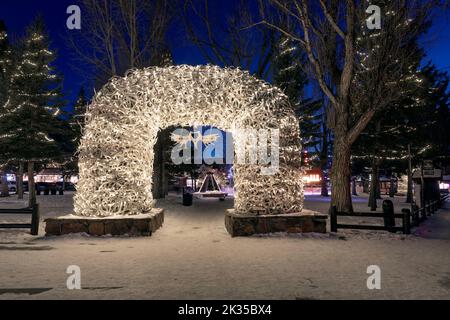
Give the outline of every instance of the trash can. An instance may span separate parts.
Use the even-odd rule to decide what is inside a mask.
[[[193,191],[189,188],[184,188],[183,191],[183,206],[192,206],[193,202]]]

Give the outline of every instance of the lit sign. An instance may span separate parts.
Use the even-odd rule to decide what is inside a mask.
[[[303,181],[306,183],[319,182],[321,181],[321,178],[319,174],[309,174],[311,175],[307,175],[303,177]]]

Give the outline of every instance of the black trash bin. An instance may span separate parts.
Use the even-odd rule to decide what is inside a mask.
[[[185,188],[183,191],[183,206],[192,206],[193,202],[193,190],[189,188]]]

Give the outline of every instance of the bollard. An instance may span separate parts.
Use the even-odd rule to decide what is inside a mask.
[[[185,188],[183,191],[183,203],[182,201],[183,206],[192,206],[193,202],[193,195],[191,191],[187,191]]]
[[[330,222],[331,232],[337,233],[337,208],[336,206],[332,206],[330,209]]]
[[[392,201],[390,200],[384,200],[382,206],[383,210],[384,222],[385,228],[390,232],[396,232],[391,228],[395,227],[395,219],[394,206]]]
[[[403,233],[408,235],[411,234],[411,213],[410,209],[402,209],[403,217]]]
[[[420,214],[419,207],[415,204],[414,203],[411,207],[412,213],[412,225],[414,226],[418,226],[420,222]]]
[[[420,216],[420,222],[422,222],[426,220],[427,220],[427,216],[426,207],[424,203],[424,206],[419,208]]]
[[[39,224],[40,220],[39,209],[39,204],[35,204],[32,209],[33,209],[32,215],[31,228],[31,235],[36,236],[38,235],[39,231]]]

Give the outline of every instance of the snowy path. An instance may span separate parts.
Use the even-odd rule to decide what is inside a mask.
[[[166,209],[165,226],[150,238],[93,238],[77,235],[60,238],[34,238],[19,231],[0,231],[0,299],[109,299],[137,298],[154,299],[328,299],[384,298],[391,299],[450,299],[450,209],[444,210],[427,221],[418,231],[419,236],[403,236],[384,233],[348,232],[338,235],[282,236],[239,238],[231,238],[224,229],[223,216],[226,209],[232,207],[232,201],[221,202],[214,200],[195,201],[194,207],[182,207],[178,198],[159,202],[159,206]],[[42,213],[46,216],[71,213],[72,209],[72,195],[40,197]],[[81,266],[83,291],[69,291],[66,287],[66,268],[70,265]],[[366,286],[368,265],[379,265],[382,271],[382,291],[369,291]],[[309,209],[326,212],[329,204],[320,197],[310,197],[305,205]],[[12,199],[0,199],[0,207],[19,207],[24,204]],[[366,198],[355,198],[357,210],[367,210]],[[396,208],[401,205],[402,199],[396,199]]]

